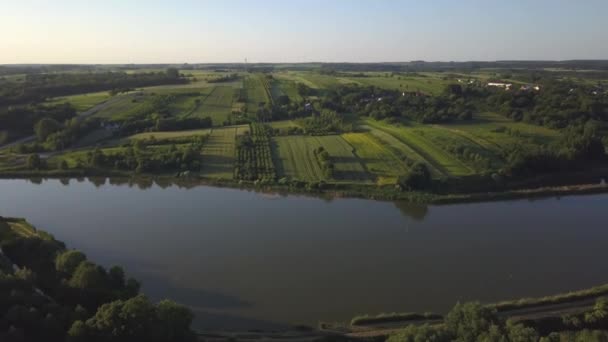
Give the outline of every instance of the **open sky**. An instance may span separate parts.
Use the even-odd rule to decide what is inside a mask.
[[[246,58],[251,62],[367,62],[419,60],[442,61],[524,59],[608,59],[608,0],[571,1],[567,0],[431,0],[427,1],[411,0],[157,0],[0,0],[0,64],[15,63],[151,63],[242,62]]]

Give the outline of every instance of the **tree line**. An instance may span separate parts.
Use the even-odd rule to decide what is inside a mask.
[[[109,90],[116,90],[158,85],[187,83],[187,79],[181,78],[177,69],[170,68],[163,72],[138,73],[110,72],[64,73],[41,73],[27,74],[22,82],[10,82],[0,83],[0,106],[42,102],[48,98],[76,94]]]

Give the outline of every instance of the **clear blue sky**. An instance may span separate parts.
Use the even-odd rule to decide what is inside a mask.
[[[608,59],[608,0],[504,0],[441,0],[433,1],[379,0],[190,0],[52,0],[0,0],[0,63],[150,63],[241,62],[246,58],[251,62],[304,62],[315,61],[338,62],[376,62],[380,61],[439,60],[445,61],[519,59]]]

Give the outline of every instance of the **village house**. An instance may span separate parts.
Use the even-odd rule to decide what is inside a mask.
[[[512,84],[510,83],[488,82],[487,85],[489,87],[496,87],[503,88],[507,90],[509,90],[512,88]]]

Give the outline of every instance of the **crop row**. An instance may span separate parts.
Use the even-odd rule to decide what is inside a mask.
[[[237,155],[235,169],[235,178],[243,180],[272,180],[276,179],[276,172],[272,158],[270,143],[270,127],[262,124],[253,123],[251,126],[251,134],[240,137],[237,146]]]

